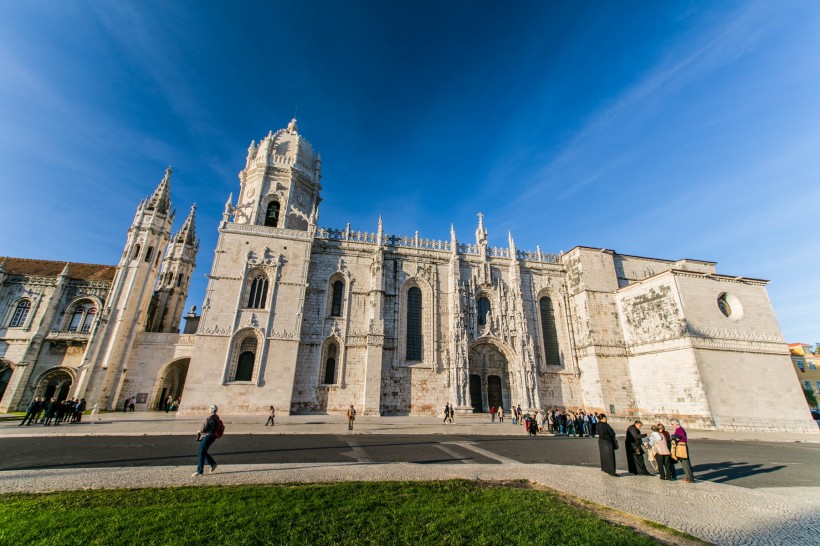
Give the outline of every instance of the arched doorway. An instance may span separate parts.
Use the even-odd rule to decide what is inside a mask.
[[[165,411],[167,408],[167,401],[170,396],[172,401],[181,400],[190,363],[190,358],[184,358],[172,362],[163,369],[157,381],[152,402],[149,409],[159,411]]]
[[[10,366],[6,365],[4,366],[2,362],[0,362],[0,402],[4,395],[9,382],[10,382],[13,370]]]
[[[469,365],[471,400],[475,412],[488,412],[490,405],[497,407],[501,405],[508,410],[511,406],[510,384],[507,359],[503,352],[494,344],[489,342],[475,344],[469,351]]]
[[[35,392],[35,397],[41,397],[47,400],[54,398],[59,402],[67,398],[74,379],[72,374],[64,368],[57,368],[44,373],[38,382]]]

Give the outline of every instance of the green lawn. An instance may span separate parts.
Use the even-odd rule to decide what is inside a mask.
[[[0,545],[69,545],[168,544],[172,545],[239,544],[357,544],[512,545],[595,544],[655,544],[652,540],[628,528],[607,523],[586,510],[569,505],[552,493],[517,487],[496,486],[466,481],[345,483],[328,485],[207,487],[163,489],[78,491],[63,493],[2,495],[0,501]]]

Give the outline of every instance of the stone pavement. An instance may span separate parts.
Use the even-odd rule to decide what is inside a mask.
[[[135,468],[56,469],[0,472],[0,493],[103,488],[126,488],[273,483],[397,480],[425,480],[460,479],[495,481],[524,479],[593,502],[663,524],[716,544],[820,544],[820,487],[751,489],[709,482],[691,484],[624,475],[614,479],[593,468],[544,464],[524,464],[496,456],[499,465],[462,464],[356,463],[238,465],[221,465],[215,474],[191,478],[192,466]],[[99,415],[86,424],[51,427],[17,427],[16,423],[0,422],[0,437],[55,435],[121,435],[190,434],[197,429],[201,419],[161,414],[112,414]],[[520,426],[494,424],[476,417],[458,419],[455,425],[442,425],[438,419],[419,417],[374,418],[357,418],[355,434],[431,434],[436,433],[521,435]],[[281,416],[275,428],[263,427],[264,417],[223,416],[230,433],[291,434],[337,434],[347,429],[343,416]],[[764,441],[819,441],[814,435],[690,432],[691,438],[752,439]]]

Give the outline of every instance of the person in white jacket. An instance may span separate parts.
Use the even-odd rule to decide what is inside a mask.
[[[669,447],[668,440],[663,424],[658,424],[649,437],[649,443],[656,459],[661,480],[667,480],[671,479],[670,464],[670,457],[671,453]]]

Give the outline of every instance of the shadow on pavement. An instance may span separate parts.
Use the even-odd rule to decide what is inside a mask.
[[[693,469],[695,476],[698,480],[709,481],[717,483],[725,483],[734,480],[760,474],[771,473],[786,468],[785,464],[768,467],[762,464],[752,464],[744,462],[720,462],[714,463],[694,465]]]

